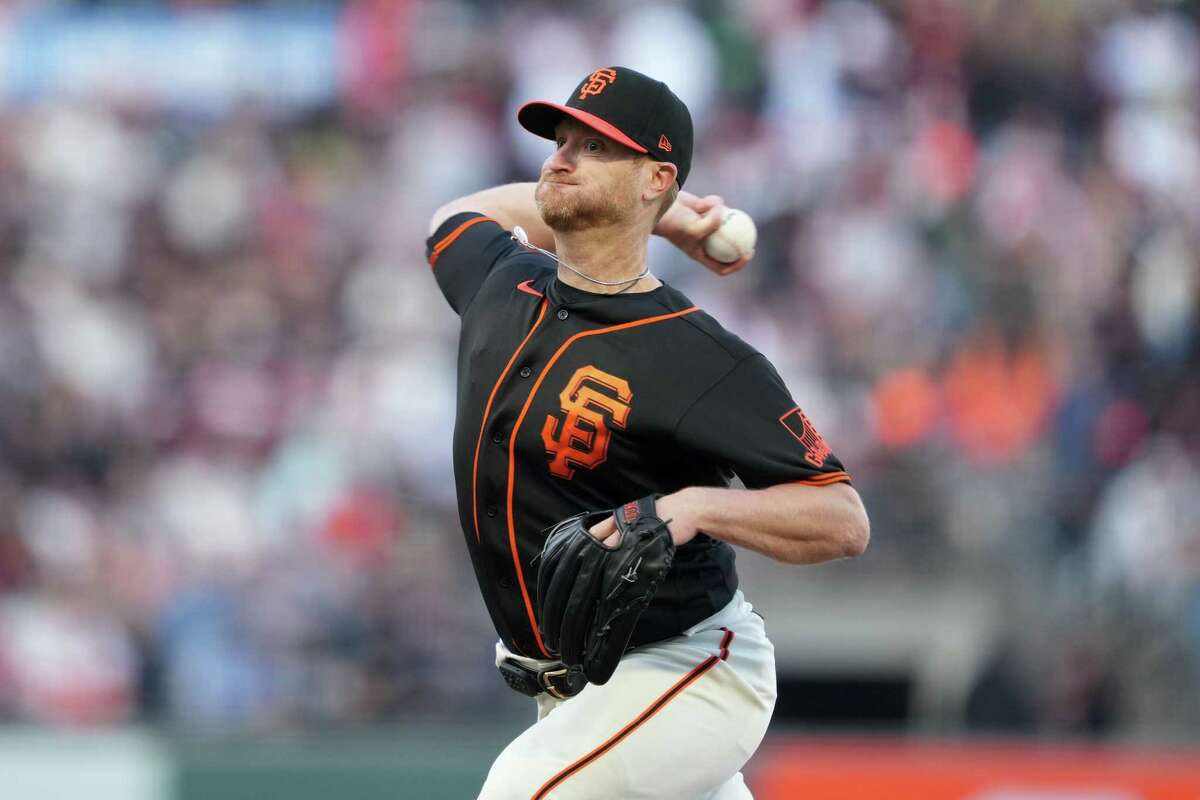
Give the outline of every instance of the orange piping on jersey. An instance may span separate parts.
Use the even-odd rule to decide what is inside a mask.
[[[791,483],[814,486],[824,486],[842,482],[847,482],[851,481],[851,476],[844,471],[838,471],[820,475],[807,479],[802,479],[790,482]]]
[[[477,472],[479,455],[487,422],[494,399],[499,388],[520,353],[540,324],[545,314],[548,304],[544,300],[540,306],[539,313],[530,330],[515,350],[497,379],[486,403],[481,422],[480,430],[475,450],[471,481],[473,518],[477,544],[481,541],[478,519],[477,498]]]
[[[720,654],[708,657],[656,700],[632,721],[605,742],[585,756],[563,769],[544,784],[530,800],[542,800],[561,783],[599,758],[618,744],[655,715],[688,686],[708,671],[719,662],[728,658],[730,644],[733,638],[733,632],[724,628],[725,634],[720,645]]]
[[[477,223],[490,221],[495,223],[495,220],[486,216],[472,218],[462,223],[434,246],[429,259],[431,270],[435,267],[437,261],[441,253],[451,244],[464,232],[469,228]]]
[[[516,573],[533,634],[540,650],[545,657],[552,658],[541,639],[540,633],[524,577],[516,541],[513,505],[515,482],[515,444],[517,435],[538,390],[549,371],[565,351],[578,339],[622,330],[663,321],[699,311],[699,307],[694,306],[684,310],[575,334],[563,343],[543,368],[531,389],[509,436],[509,459],[507,501],[507,518],[510,546]]]

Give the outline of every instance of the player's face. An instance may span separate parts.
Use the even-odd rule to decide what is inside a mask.
[[[634,219],[639,207],[641,165],[638,153],[568,117],[556,127],[556,150],[544,163],[534,198],[542,218],[551,229],[566,232],[630,222]]]

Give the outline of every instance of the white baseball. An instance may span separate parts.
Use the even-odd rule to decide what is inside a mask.
[[[728,209],[720,227],[704,240],[704,251],[714,260],[724,263],[732,263],[754,251],[757,237],[756,226],[748,214],[738,209]]]

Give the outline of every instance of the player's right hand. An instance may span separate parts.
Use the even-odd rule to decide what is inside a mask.
[[[703,244],[705,239],[720,227],[728,209],[719,195],[700,197],[681,190],[676,200],[655,227],[654,233],[667,239],[690,257],[718,275],[730,275],[742,269],[755,254],[750,254],[734,262],[724,263],[714,260],[705,253]]]

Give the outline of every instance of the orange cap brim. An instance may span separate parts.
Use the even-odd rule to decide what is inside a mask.
[[[554,128],[564,114],[570,116],[596,131],[639,153],[648,153],[648,148],[638,144],[616,127],[597,116],[572,107],[541,101],[530,101],[521,106],[517,113],[518,121],[523,127],[536,135],[553,141],[555,137]]]

